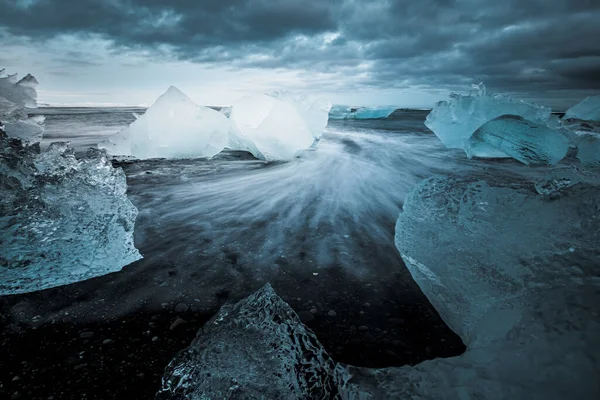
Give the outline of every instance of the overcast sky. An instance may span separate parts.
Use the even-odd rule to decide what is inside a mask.
[[[600,0],[594,0],[330,0],[0,0],[0,68],[6,67],[8,72],[33,73],[40,82],[40,101],[54,103],[93,103],[150,104],[173,83],[200,104],[227,104],[250,92],[268,92],[276,89],[320,93],[335,103],[360,105],[389,104],[414,107],[427,107],[447,96],[450,91],[466,91],[472,83],[484,81],[489,89],[563,108],[587,95],[600,93]]]

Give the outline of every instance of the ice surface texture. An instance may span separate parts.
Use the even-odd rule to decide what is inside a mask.
[[[484,86],[480,83],[477,87],[477,93],[466,96],[452,93],[450,100],[438,102],[426,118],[425,125],[437,135],[446,147],[463,149],[467,141],[475,131],[485,123],[502,115],[510,114],[520,116],[537,124],[543,124],[550,118],[551,112],[550,108],[513,99],[507,96],[495,95],[487,92]]]
[[[396,244],[412,276],[449,326],[462,337],[469,350],[462,356],[450,359],[428,361],[412,369],[403,368],[405,378],[412,384],[409,393],[424,398],[509,398],[532,399],[595,398],[600,392],[600,384],[597,380],[600,356],[600,315],[596,306],[600,301],[599,261],[600,225],[600,186],[577,184],[551,196],[536,194],[529,183],[481,180],[476,177],[457,179],[437,176],[426,180],[409,194],[396,226]],[[371,378],[381,386],[393,389],[390,372],[378,371]]]
[[[577,157],[583,165],[592,166],[600,167],[600,133],[588,132],[580,132],[577,141]]]
[[[3,73],[4,70],[0,70],[0,126],[3,126],[6,133],[11,137],[15,137],[31,143],[37,142],[41,140],[44,130],[43,124],[44,120],[44,116],[39,116],[28,118],[27,112],[25,108],[37,108],[37,94],[36,89],[38,82],[32,75],[28,75],[21,80],[17,80],[17,74],[8,76]]]
[[[329,113],[329,119],[384,119],[390,116],[397,108],[393,106],[371,107],[360,107],[338,106],[337,105],[332,107]]]
[[[569,146],[569,140],[564,134],[545,125],[537,124],[515,115],[503,115],[486,123],[476,130],[465,144],[465,151],[469,157],[504,157],[509,156],[527,165],[534,165],[555,164],[566,156]]]
[[[113,168],[102,151],[91,149],[87,155],[79,160],[74,157],[73,150],[65,143],[53,143],[46,152],[40,153],[39,144],[24,146],[20,140],[9,138],[0,131],[0,190],[2,194],[0,201],[0,295],[28,292],[76,282],[116,271],[141,257],[133,243],[133,231],[137,210],[127,198],[125,176],[122,170]]]
[[[268,284],[254,294],[234,305],[226,304],[201,330],[188,349],[181,352],[167,367],[157,399],[328,399],[334,399],[338,392],[336,384],[336,366],[312,332],[305,327],[291,307],[275,294]]]
[[[227,144],[230,126],[230,122],[225,115],[207,107],[199,106],[177,88],[171,86],[148,110],[127,128],[99,144],[99,148],[105,148],[110,155],[133,156],[140,159],[159,158],[184,158],[211,157],[222,151]]]
[[[594,121],[600,121],[600,95],[588,97],[579,103],[568,110],[565,114],[564,119],[570,119],[570,118],[583,120]]]
[[[268,161],[281,160],[290,160],[297,156],[300,152],[311,147],[321,136],[328,122],[328,114],[331,106],[329,102],[293,95],[283,92],[270,95],[262,95],[246,97],[233,104],[230,115],[232,123],[229,147],[232,149],[249,151],[257,158]]]

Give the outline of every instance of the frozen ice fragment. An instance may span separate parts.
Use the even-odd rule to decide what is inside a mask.
[[[516,100],[508,96],[497,95],[487,92],[484,86],[481,84],[476,86],[478,92],[466,96],[453,93],[449,101],[438,102],[426,118],[425,125],[434,132],[446,147],[463,149],[466,142],[477,129],[485,123],[504,114],[516,115],[538,124],[544,124],[550,118],[551,109],[547,107],[530,103],[520,100]]]
[[[527,165],[536,165],[555,164],[566,156],[569,146],[569,140],[562,132],[550,128],[545,125],[538,124],[515,115],[503,115],[487,122],[475,131],[465,144],[465,151],[469,157],[511,157]]]
[[[46,152],[40,153],[39,144],[24,146],[20,140],[7,137],[4,133],[0,133],[0,230],[0,295],[30,292],[67,284],[114,272],[141,257],[133,242],[133,231],[137,210],[126,196],[127,185],[123,171],[112,167],[104,152],[91,149],[89,153],[81,159],[76,159],[72,148],[66,143],[52,143]]]
[[[566,112],[563,119],[576,119],[592,121],[600,121],[600,95],[588,97],[579,103],[568,110]]]
[[[582,164],[589,166],[600,166],[600,133],[588,132],[580,132],[577,142],[577,157]]]
[[[221,152],[228,142],[230,125],[230,121],[222,114],[210,108],[199,106],[177,88],[171,86],[148,110],[128,127],[99,144],[100,148],[106,149],[109,154],[116,155],[133,156],[140,159],[159,158],[182,158],[211,157]]]
[[[305,98],[279,93],[272,96],[268,95],[251,96],[241,99],[232,105],[230,117],[232,122],[229,147],[235,150],[243,150],[248,151],[258,158],[269,161],[276,160],[290,160],[297,156],[300,152],[311,147],[321,135],[327,124],[330,105],[328,102],[314,101]]]
[[[353,107],[336,105],[331,108],[328,118],[336,120],[341,119],[384,119],[390,116],[398,107],[392,106],[370,107]]]
[[[225,398],[248,399],[254,398],[275,399],[333,399],[338,393],[336,373],[336,365],[311,331],[305,327],[290,306],[277,296],[269,284],[236,304],[227,304],[204,326],[190,346],[173,359],[166,369],[157,399],[218,399]]]

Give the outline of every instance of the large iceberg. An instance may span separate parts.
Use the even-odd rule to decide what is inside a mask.
[[[39,116],[29,117],[26,108],[37,108],[37,95],[36,88],[38,84],[37,80],[30,74],[18,81],[17,75],[8,75],[4,74],[4,70],[0,70],[0,124],[8,136],[18,138],[30,143],[41,141],[44,131],[44,116]]]
[[[121,156],[132,156],[140,159],[159,158],[182,158],[211,157],[222,151],[228,143],[230,122],[225,115],[210,108],[197,105],[186,95],[172,85],[148,110],[128,127],[100,143],[98,147],[106,149],[109,154]]]
[[[9,138],[0,129],[0,232],[0,295],[29,292],[71,283],[114,272],[141,257],[133,242],[133,231],[137,210],[128,199],[125,175],[120,168],[113,168],[103,151],[92,149],[80,160],[75,158],[73,149],[66,143],[52,143],[47,151],[40,153],[39,144],[24,146],[19,139]]]
[[[516,100],[510,97],[488,93],[483,84],[475,85],[477,89],[476,93],[465,96],[452,93],[450,101],[439,101],[426,118],[425,125],[434,132],[446,147],[464,149],[467,141],[475,131],[485,123],[502,115],[517,115],[537,124],[544,124],[550,119],[551,109],[547,107],[530,103],[520,100]]]
[[[600,95],[588,97],[579,103],[568,110],[566,112],[563,118],[566,119],[576,119],[592,121],[600,121]]]
[[[294,96],[288,93],[281,92],[270,95],[261,95],[245,97],[232,105],[230,117],[232,123],[231,127],[229,147],[235,150],[244,150],[250,152],[257,158],[269,161],[280,160],[290,160],[297,156],[301,151],[310,148],[320,138],[328,122],[328,114],[331,106],[329,102]]]
[[[569,146],[569,139],[561,132],[544,125],[535,123],[515,115],[503,115],[487,122],[475,131],[465,144],[465,151],[469,157],[511,157],[527,165],[536,165],[555,164],[566,156]]]
[[[329,112],[329,119],[339,120],[344,119],[387,119],[397,108],[394,106],[366,107],[353,107],[338,105],[334,105]]]
[[[175,357],[168,366],[162,381],[162,387],[157,396],[158,399],[332,399],[339,395],[336,376],[336,365],[311,331],[305,327],[290,306],[277,296],[269,284],[235,305],[227,304],[202,328],[190,346]]]

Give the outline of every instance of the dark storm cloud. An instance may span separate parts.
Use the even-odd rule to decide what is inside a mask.
[[[405,87],[419,85],[453,88],[475,80],[483,80],[495,89],[518,92],[576,90],[600,90],[600,2],[596,0],[516,0],[490,1],[468,0],[371,1],[351,0],[326,1],[266,0],[175,0],[169,1],[147,0],[1,0],[0,25],[11,34],[43,39],[66,33],[78,35],[100,35],[113,41],[116,49],[168,50],[171,57],[199,62],[223,62],[236,67],[278,67],[299,68],[322,72],[342,71],[349,76],[360,77],[363,84],[375,87]]]

